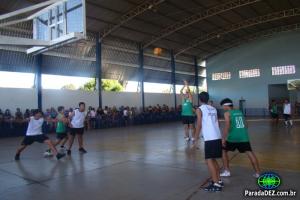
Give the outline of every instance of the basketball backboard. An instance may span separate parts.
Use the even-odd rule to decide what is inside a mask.
[[[0,44],[8,45],[25,46],[32,46],[27,51],[28,54],[38,54],[48,50],[62,46],[65,44],[74,42],[86,38],[86,21],[85,0],[51,0],[43,3],[37,4],[31,7],[32,9],[30,7],[16,11],[0,16],[0,20],[9,18],[21,14],[34,10],[39,9],[38,11],[25,18],[20,20],[11,21],[0,24],[0,27],[8,26],[16,24],[22,22],[32,20],[32,39],[24,38],[20,38],[5,36],[1,36]]]

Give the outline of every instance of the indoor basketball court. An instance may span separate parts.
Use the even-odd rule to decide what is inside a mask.
[[[148,0],[1,0],[0,5],[0,200],[71,199],[131,200],[135,199],[164,200],[229,199],[299,199],[300,159],[300,62],[299,57],[300,29],[300,1],[296,0]]]

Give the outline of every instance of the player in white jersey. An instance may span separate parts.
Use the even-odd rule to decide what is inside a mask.
[[[292,112],[291,104],[287,98],[284,102],[283,107],[283,114],[285,122],[286,127],[287,126],[290,124],[291,127],[293,124],[293,122],[291,118]]]
[[[27,130],[26,135],[21,144],[21,147],[19,148],[18,149],[15,156],[15,160],[20,160],[20,155],[23,150],[28,146],[34,143],[35,142],[43,143],[47,144],[54,154],[58,160],[66,155],[64,154],[58,153],[55,147],[50,139],[42,133],[42,126],[44,122],[43,116],[41,111],[37,109],[38,110],[34,110],[33,115],[34,116],[30,117],[28,126]]]
[[[214,191],[212,192],[222,191],[222,188],[224,185],[220,178],[219,167],[218,163],[215,159],[222,158],[222,139],[218,121],[217,110],[213,107],[208,104],[209,99],[209,95],[206,91],[199,94],[201,106],[196,110],[197,116],[197,123],[196,132],[198,136],[201,131],[205,142],[205,159],[210,173],[212,178],[212,183],[204,189],[207,191]]]
[[[72,119],[70,124],[71,132],[70,130],[69,142],[69,146],[67,152],[68,155],[71,155],[71,150],[75,137],[76,134],[78,138],[79,150],[80,153],[87,153],[83,146],[83,141],[84,127],[85,117],[86,119],[85,110],[85,104],[84,102],[80,102],[79,105],[79,109],[75,109],[71,115],[70,118]]]

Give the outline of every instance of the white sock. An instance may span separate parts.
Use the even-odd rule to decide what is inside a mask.
[[[289,120],[290,125],[292,126],[293,125],[293,121],[291,120]]]

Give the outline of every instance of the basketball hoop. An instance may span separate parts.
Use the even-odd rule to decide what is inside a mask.
[[[0,45],[21,46],[25,46],[27,48],[27,54],[38,54],[46,51],[55,48],[86,38],[86,21],[85,0],[48,0],[48,1],[2,15],[0,15],[0,28],[4,29],[10,26],[32,21],[32,30],[28,30],[31,34],[31,38],[19,36],[19,37],[4,35],[0,35]]]

